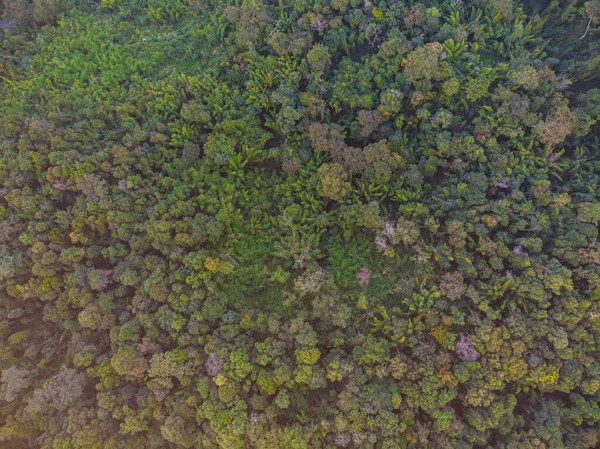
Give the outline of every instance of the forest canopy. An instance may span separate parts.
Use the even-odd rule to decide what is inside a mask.
[[[354,449],[594,449],[600,441],[600,0],[0,0],[0,447],[7,449]]]

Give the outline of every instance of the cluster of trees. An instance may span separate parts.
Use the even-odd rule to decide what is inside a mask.
[[[306,0],[3,0],[0,45],[0,446],[4,448],[81,449],[193,448],[198,449],[425,448],[584,449],[600,446],[600,80],[600,1],[476,0],[472,1]]]

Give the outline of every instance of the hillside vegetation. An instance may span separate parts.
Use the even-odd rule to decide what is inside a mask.
[[[600,445],[600,0],[98,0],[0,0],[0,447],[4,449],[561,449],[594,449]]]

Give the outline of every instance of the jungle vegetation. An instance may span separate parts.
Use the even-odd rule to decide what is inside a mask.
[[[600,0],[0,0],[0,446],[4,449],[338,449],[590,449],[600,447],[600,37]]]

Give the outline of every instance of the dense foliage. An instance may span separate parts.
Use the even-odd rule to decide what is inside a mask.
[[[0,51],[0,448],[87,449],[195,448],[200,449],[417,448],[580,449],[600,446],[600,0],[445,0],[3,0]]]

